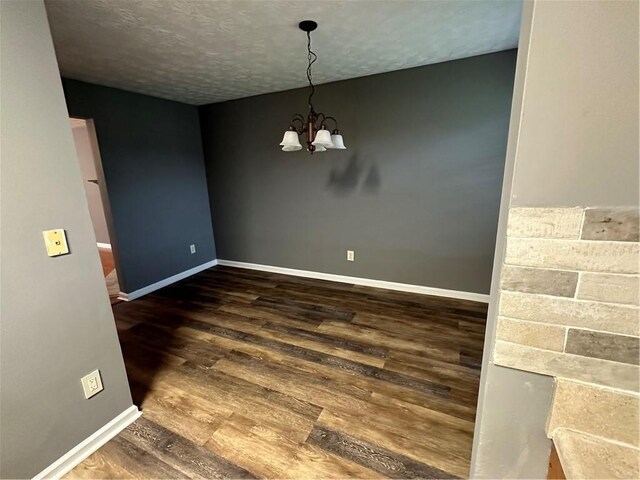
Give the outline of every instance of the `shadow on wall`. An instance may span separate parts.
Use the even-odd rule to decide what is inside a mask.
[[[374,163],[370,164],[368,168],[358,161],[358,157],[355,153],[350,158],[347,164],[342,168],[334,168],[331,172],[327,184],[327,188],[340,196],[345,196],[355,192],[359,187],[362,192],[371,194],[375,194],[379,191],[381,184],[381,179],[378,166]]]

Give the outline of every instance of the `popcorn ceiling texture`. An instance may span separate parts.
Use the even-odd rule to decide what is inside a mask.
[[[313,47],[319,56],[313,71],[315,83],[323,83],[413,67],[513,48],[518,44],[521,2],[516,0],[486,0],[481,2],[464,0],[339,0],[309,1],[219,0],[213,1],[47,0],[46,5],[60,69],[65,77],[198,105],[302,87],[307,84],[305,73],[307,63],[306,36],[296,27],[300,20],[315,19],[320,25],[313,35]]]
[[[555,393],[547,427],[547,435],[554,440],[567,478],[638,478],[640,455],[639,445],[640,371],[640,316],[639,299],[640,239],[639,212],[637,208],[512,208],[509,213],[506,254],[502,274],[495,348],[493,354],[495,364],[556,377]]]

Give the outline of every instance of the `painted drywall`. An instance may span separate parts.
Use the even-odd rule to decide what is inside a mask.
[[[553,390],[553,378],[528,372],[501,367],[492,363],[484,374],[485,389],[483,399],[485,407],[482,418],[477,414],[475,427],[478,435],[478,447],[472,463],[470,478],[481,479],[546,479],[551,443],[545,433],[545,426],[551,405]]]
[[[486,333],[482,371],[470,474],[471,478],[545,478],[551,443],[546,437],[544,430],[552,400],[553,378],[493,365],[491,355],[494,349],[500,279],[506,241],[506,228],[509,208],[515,206],[619,205],[636,204],[638,195],[637,154],[637,89],[605,90],[607,97],[600,100],[599,83],[587,79],[601,74],[603,63],[614,68],[607,73],[615,78],[633,70],[631,79],[621,80],[622,84],[637,85],[638,48],[637,37],[637,5],[630,2],[563,2],[525,1],[524,5],[506,164]],[[541,68],[548,56],[555,57],[557,49],[582,51],[581,60],[577,63],[570,57],[565,58],[572,68],[554,68],[551,63]],[[599,155],[594,154],[577,169],[576,162],[584,152],[580,138],[598,146]],[[618,118],[605,105],[619,105],[624,99],[634,102],[635,118],[623,107]],[[610,45],[626,44],[628,48],[613,64],[607,52]],[[626,153],[634,141],[636,146],[635,154],[613,159],[607,152]],[[622,140],[612,132],[610,122],[632,135]],[[573,88],[572,82],[576,81],[576,69],[586,78],[582,82],[590,85],[591,91],[582,85]],[[567,111],[568,105],[572,111],[581,111],[591,118],[591,122],[574,118]],[[550,141],[553,145],[554,157],[548,157]],[[541,104],[548,107],[544,115],[540,115]],[[636,171],[632,180],[622,177]],[[612,173],[606,171],[613,166],[620,170]],[[599,99],[595,109],[593,97]]]
[[[532,7],[532,2],[524,2],[523,12],[511,114],[503,184],[487,321],[478,405],[476,417],[470,474],[471,478],[485,479],[506,478],[545,478],[551,443],[546,436],[544,428],[552,398],[553,380],[549,377],[493,365],[491,355],[495,341],[499,288],[506,242],[507,223],[522,110],[522,104],[529,47]]]
[[[0,315],[0,441],[2,448],[0,463],[0,478],[31,478],[132,405],[132,401],[96,246],[44,6],[41,1],[3,0],[0,4],[0,80],[2,165],[1,188],[1,236]],[[54,258],[46,256],[42,230],[62,227],[67,233],[71,254]],[[95,369],[100,369],[105,390],[88,400],[84,398],[80,378]]]
[[[299,89],[201,107],[200,114],[216,243],[220,259],[255,263],[471,292],[488,293],[490,281],[516,55],[514,50],[319,86],[313,99],[317,109],[338,118],[348,150],[310,154],[305,151],[286,153],[278,145],[293,113],[306,111],[308,89]],[[355,251],[355,262],[346,262],[347,249]],[[322,69],[322,58],[315,68]]]
[[[105,212],[101,196],[99,182],[95,183],[90,180],[98,181],[96,162],[100,160],[95,158],[90,131],[85,121],[77,120],[72,125],[72,129],[74,142],[81,170],[82,177],[90,215],[95,236],[97,242],[110,245],[110,241]]]
[[[113,225],[111,238],[119,281],[124,292],[129,293],[205,263],[216,258],[208,196],[197,108],[188,105],[63,78],[64,91],[70,116],[93,119],[98,143]],[[196,253],[191,255],[189,247],[192,243],[196,245]]]
[[[529,58],[525,102],[513,190],[513,206],[536,206],[639,205],[638,183],[640,163],[638,159],[639,139],[638,108],[639,103],[638,62],[638,2],[634,0],[594,1],[558,1],[536,4]]]

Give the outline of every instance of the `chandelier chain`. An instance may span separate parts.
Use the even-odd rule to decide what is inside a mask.
[[[308,57],[308,61],[307,76],[309,84],[311,91],[308,100],[309,110],[313,112],[312,98],[315,92],[315,87],[312,80],[312,73],[311,69],[313,64],[318,58],[316,54],[311,50],[311,36],[309,31],[307,31],[307,35],[308,43],[307,41]]]

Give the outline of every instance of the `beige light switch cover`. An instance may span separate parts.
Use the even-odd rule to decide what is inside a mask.
[[[65,231],[62,229],[55,229],[53,230],[43,231],[44,240],[48,256],[57,256],[67,254],[69,253],[69,250],[66,238]]]

